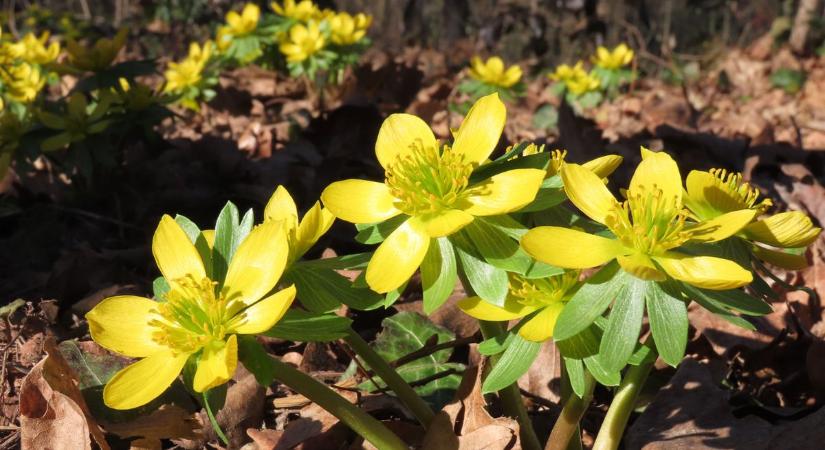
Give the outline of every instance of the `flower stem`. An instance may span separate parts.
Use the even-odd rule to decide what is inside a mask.
[[[498,391],[498,392],[505,414],[516,419],[520,427],[520,435],[522,448],[526,450],[541,450],[541,445],[534,431],[531,420],[525,407],[517,381]],[[507,332],[500,322],[492,322],[479,320],[480,329],[485,340],[503,334]],[[500,354],[490,355],[490,360],[493,366],[498,362]]]
[[[407,407],[422,425],[427,428],[434,416],[432,409],[396,371],[376,352],[370,346],[358,333],[351,329],[344,339],[352,349],[387,385]]]
[[[585,392],[581,398],[571,392],[564,401],[564,405],[559,417],[554,425],[547,443],[544,450],[562,450],[574,448],[581,448],[581,444],[579,432],[579,423],[584,413],[592,400],[593,390],[595,386],[595,381],[590,373],[585,370]],[[566,370],[562,367],[563,378]],[[575,434],[577,439],[571,439]]]
[[[210,405],[208,393],[210,391],[204,391],[202,394],[203,402],[209,419],[212,427],[216,434],[221,440],[225,445],[229,445],[229,442],[223,431],[217,421],[214,415]]]
[[[613,399],[594,443],[593,450],[615,450],[619,447],[623,433],[634,407],[637,397],[647,378],[655,362],[655,356],[636,366],[630,366],[625,374]]]
[[[276,358],[271,358],[275,374],[275,379],[317,404],[330,413],[380,450],[407,450],[407,446],[398,436],[393,433],[382,423],[346,400],[324,384]]]

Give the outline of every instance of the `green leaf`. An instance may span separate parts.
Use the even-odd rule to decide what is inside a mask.
[[[289,309],[275,326],[262,334],[270,337],[299,342],[328,342],[342,338],[347,334],[351,324],[351,319],[331,314],[317,314],[296,309]]]
[[[584,363],[588,370],[599,383],[606,386],[618,386],[621,381],[621,375],[619,371],[612,371],[604,367],[598,354],[584,359]]]
[[[162,301],[164,300],[165,296],[171,288],[168,282],[163,276],[155,278],[152,285],[153,291],[153,296],[155,300]]]
[[[213,279],[222,284],[227,272],[229,263],[237,247],[245,235],[241,227],[238,209],[232,202],[228,202],[221,211],[218,216],[215,228],[215,239],[212,253]]]
[[[250,371],[255,377],[258,384],[265,387],[270,385],[274,381],[275,371],[271,357],[260,343],[256,340],[254,336],[246,335],[238,335],[238,357],[246,369]]]
[[[469,182],[470,186],[482,183],[493,176],[510,170],[528,168],[545,169],[551,157],[551,153],[539,153],[508,160],[499,160],[482,165],[471,174]]]
[[[383,303],[384,308],[388,308],[394,304],[400,297],[406,288],[410,280],[407,280],[400,286],[393,291],[387,292],[384,298]]]
[[[15,312],[18,309],[26,304],[25,300],[18,298],[10,303],[1,307],[0,308],[0,317],[4,317],[9,316]]]
[[[477,349],[481,355],[488,356],[501,353],[507,349],[514,339],[516,334],[514,329],[505,334],[500,334],[480,342]]]
[[[454,245],[462,271],[466,277],[471,289],[481,298],[497,306],[503,306],[508,292],[508,277],[506,271],[488,264],[479,257],[467,251],[459,245]],[[452,243],[460,242],[463,236],[460,232],[450,237]],[[468,247],[466,242],[462,242],[467,249]]]
[[[603,333],[601,329],[594,323],[589,326],[575,335],[563,340],[555,341],[557,347],[563,356],[570,358],[581,359],[599,354],[600,341]]]
[[[517,381],[520,376],[527,372],[535,359],[540,349],[542,344],[538,342],[527,341],[517,334],[513,334],[512,341],[496,363],[485,379],[482,386],[482,393],[488,393],[495,392]]]
[[[520,212],[532,212],[545,210],[553,207],[565,201],[567,197],[564,191],[560,175],[555,176],[545,179],[540,187],[535,199],[529,204],[520,210]]]
[[[587,280],[575,293],[560,314],[554,329],[554,340],[559,341],[570,338],[586,328],[592,323],[605,311],[627,281],[631,276],[618,269],[618,264],[612,262],[601,269]]]
[[[582,360],[578,359],[563,357],[565,370],[567,371],[569,382],[574,393],[580,398],[585,394],[585,379],[584,368]]]
[[[296,264],[291,267],[284,276],[284,281],[294,283],[298,291],[298,297],[302,305],[314,312],[327,312],[337,309],[343,303],[358,310],[370,310],[380,307],[383,303],[382,296],[367,288],[354,288],[348,278],[330,269],[317,268],[313,266]]]
[[[198,252],[204,265],[207,274],[211,279],[212,273],[212,252],[206,239],[197,225],[192,221],[186,217],[181,215],[176,215],[175,220],[193,244]]]
[[[366,252],[357,254],[337,256],[337,257],[318,259],[319,260],[299,261],[292,266],[307,266],[315,268],[320,268],[337,270],[356,269],[362,269],[366,267],[373,254],[372,252]]]
[[[423,294],[423,308],[425,313],[429,315],[443,304],[453,292],[458,278],[455,254],[451,243],[447,238],[442,237],[433,240],[421,265],[421,274]]]
[[[772,308],[770,304],[760,299],[754,297],[739,289],[721,291],[717,291],[698,288],[689,285],[685,285],[685,290],[693,296],[702,298],[722,306],[746,315],[757,316],[761,316],[772,312]]]
[[[755,326],[743,318],[734,314],[726,309],[721,305],[708,297],[700,296],[696,295],[693,299],[698,304],[712,313],[717,315],[724,320],[736,326],[752,331],[756,330]]]
[[[83,351],[74,340],[62,341],[58,346],[58,350],[78,376],[78,388],[81,390],[104,385],[110,380],[115,373],[128,365],[128,361],[108,353],[95,354]]]
[[[476,250],[481,257],[489,264],[502,269],[520,274],[524,274],[533,264],[533,260],[521,249],[518,242],[510,238],[497,228],[489,225],[483,221],[476,220],[465,227],[460,233],[463,239],[457,240],[463,249],[472,253],[472,249]],[[470,242],[472,247],[467,246]]]
[[[371,224],[356,224],[356,227],[359,231],[355,237],[355,240],[363,244],[374,244],[382,242],[396,229],[408,219],[408,216],[402,214],[382,222]]]
[[[658,283],[652,282],[648,284],[646,301],[651,331],[658,351],[663,360],[668,364],[675,367],[682,361],[686,347],[689,327],[687,309],[685,302],[668,294]]]
[[[636,347],[643,320],[646,293],[650,283],[629,275],[617,295],[608,319],[608,323],[601,340],[599,352],[600,361],[606,370],[610,372],[622,370]]]

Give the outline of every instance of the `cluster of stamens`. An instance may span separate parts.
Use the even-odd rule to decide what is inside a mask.
[[[578,281],[579,271],[567,271],[562,274],[542,279],[527,279],[514,274],[509,274],[509,289],[512,296],[520,303],[527,306],[539,307],[543,307],[559,301],[563,301],[566,294]]]
[[[679,246],[690,238],[690,233],[684,230],[685,221],[689,213],[683,209],[675,197],[665,198],[663,191],[655,185],[648,191],[643,186],[627,192],[628,197],[626,201],[616,204],[613,210],[606,218],[606,225],[624,245],[635,249],[643,253],[654,255]]]
[[[391,193],[398,201],[396,205],[400,210],[409,215],[422,215],[439,212],[452,207],[460,200],[469,183],[469,179],[474,167],[472,163],[466,162],[463,154],[455,153],[448,147],[426,146],[419,140],[412,144],[409,152],[399,156],[386,170],[386,183]]]
[[[742,182],[742,173],[730,172],[726,170],[717,168],[709,171],[718,181],[717,184],[732,196],[736,201],[740,203],[740,207],[745,208],[758,210],[760,214],[765,212],[773,205],[771,199],[763,199],[757,202],[761,192],[747,182]]]

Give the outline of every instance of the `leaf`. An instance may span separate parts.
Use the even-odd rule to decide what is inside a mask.
[[[685,285],[685,290],[689,293],[730,309],[746,315],[757,316],[761,316],[772,312],[772,307],[766,302],[760,299],[754,297],[739,289],[720,291],[707,290],[688,285]]]
[[[500,334],[480,342],[477,349],[481,355],[488,356],[501,353],[507,349],[514,339],[516,334],[514,329],[510,329],[507,334]]]
[[[168,282],[165,278],[161,276],[153,280],[152,289],[153,287],[153,298],[159,301],[162,301],[171,288]]]
[[[229,263],[230,262],[235,250],[240,243],[240,233],[241,235],[239,213],[237,207],[231,202],[227,202],[217,218],[215,229],[215,239],[212,253],[213,279],[222,284],[227,272]]]
[[[513,334],[512,341],[498,360],[483,382],[482,389],[482,393],[488,393],[495,392],[515,382],[529,369],[536,357],[541,347],[542,343],[538,342],[527,341],[517,334]]]
[[[600,360],[599,354],[585,358],[583,361],[588,370],[599,383],[606,386],[618,386],[621,381],[621,375],[619,371],[611,371],[604,367],[604,366]]]
[[[479,166],[471,175],[469,181],[470,185],[481,183],[497,174],[516,169],[530,168],[541,169],[545,169],[551,156],[551,153],[539,153],[508,160],[499,160]]]
[[[606,370],[611,372],[621,370],[629,359],[638,343],[639,334],[641,330],[644,312],[646,292],[651,283],[629,275],[617,295],[608,319],[608,323],[601,340],[599,351],[600,362]]]
[[[356,228],[359,231],[355,237],[355,240],[363,244],[374,244],[382,242],[397,228],[407,220],[410,217],[402,214],[381,222],[372,224],[356,224]]]
[[[127,361],[107,353],[94,354],[83,350],[76,341],[70,340],[59,343],[57,347],[63,357],[76,374],[78,379],[78,389],[83,390],[98,386],[102,386],[106,384],[116,372],[123,368],[127,365]]]
[[[4,306],[0,307],[0,317],[4,317],[9,316],[15,312],[18,309],[26,304],[25,300],[19,298]]]
[[[675,367],[682,361],[687,343],[689,325],[688,321],[687,308],[685,302],[668,294],[658,283],[650,282],[648,286],[646,301],[651,331],[658,351],[663,360],[668,364]]]
[[[400,286],[394,290],[387,292],[384,298],[383,303],[384,308],[388,308],[394,304],[400,297],[406,288],[410,280],[407,280]]]
[[[351,319],[331,314],[317,314],[297,309],[289,309],[274,327],[262,334],[270,337],[299,342],[328,342],[342,338],[347,334],[351,324]]]
[[[328,312],[337,309],[343,303],[361,310],[373,309],[379,307],[383,301],[382,296],[366,288],[354,288],[349,280],[344,276],[330,269],[319,268],[311,265],[295,264],[284,274],[284,283],[294,283],[298,292],[298,298],[302,305],[311,311],[318,313]]]
[[[574,336],[587,327],[606,310],[630,276],[623,271],[618,270],[618,265],[614,262],[605,266],[587,280],[575,293],[560,314],[554,329],[554,340],[561,341]]]
[[[601,329],[593,323],[591,325],[570,338],[555,342],[562,355],[569,358],[581,359],[599,354],[599,348],[601,337],[603,333]]]
[[[529,204],[520,210],[520,212],[534,212],[549,209],[565,201],[567,197],[563,189],[563,185],[559,174],[546,179],[542,183],[535,199]]]
[[[193,244],[198,252],[204,265],[207,276],[212,277],[212,252],[206,239],[197,225],[192,221],[186,217],[181,215],[176,215],[175,220]]]
[[[584,369],[582,360],[564,357],[563,358],[564,367],[568,375],[568,380],[570,384],[572,391],[580,398],[584,395],[585,391],[585,383],[586,385]]]
[[[271,357],[260,343],[256,340],[254,336],[244,335],[238,335],[238,357],[245,367],[254,375],[257,382],[264,387],[268,386],[273,382],[275,374],[275,369]]]
[[[441,237],[432,242],[421,265],[421,274],[423,294],[423,308],[425,313],[429,315],[443,304],[454,291],[458,277],[455,255],[452,245],[447,238]]]
[[[473,249],[489,264],[502,269],[524,275],[534,264],[534,260],[521,249],[518,241],[512,239],[505,233],[483,221],[475,220],[464,228],[461,232],[463,236],[457,241],[467,251],[474,254]]]
[[[503,306],[508,292],[508,279],[506,271],[488,264],[473,254],[465,250],[459,245],[454,246],[462,271],[470,288],[480,297],[486,301],[498,306]],[[456,233],[450,239],[454,244],[464,239],[461,233]],[[466,245],[466,241],[461,243]],[[469,288],[465,285],[465,289]]]
[[[366,267],[373,254],[369,252],[340,256],[329,258],[324,258],[316,260],[302,261],[297,262],[292,266],[307,266],[317,268],[321,268],[337,270],[356,269],[362,269]]]

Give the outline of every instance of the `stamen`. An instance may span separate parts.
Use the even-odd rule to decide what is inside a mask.
[[[760,191],[748,183],[743,181],[742,173],[730,172],[726,170],[717,168],[709,171],[718,181],[718,185],[731,195],[734,201],[738,202],[741,208],[753,209],[758,210],[760,214],[764,213],[773,205],[771,200],[766,198],[759,202],[757,202],[760,195]]]
[[[579,271],[575,270],[569,270],[560,275],[553,276],[543,279],[529,279],[513,274],[509,274],[509,289],[512,296],[520,303],[524,305],[536,307],[543,307],[561,301],[565,301],[565,297],[568,292],[578,282]]]
[[[634,248],[646,254],[660,254],[669,249],[677,247],[687,241],[690,236],[684,229],[685,221],[688,216],[688,211],[680,208],[676,198],[666,198],[662,190],[655,185],[651,190],[647,190],[643,187],[636,188],[632,191],[627,191],[627,200],[616,205],[614,209],[606,218],[606,225],[626,246]]]

